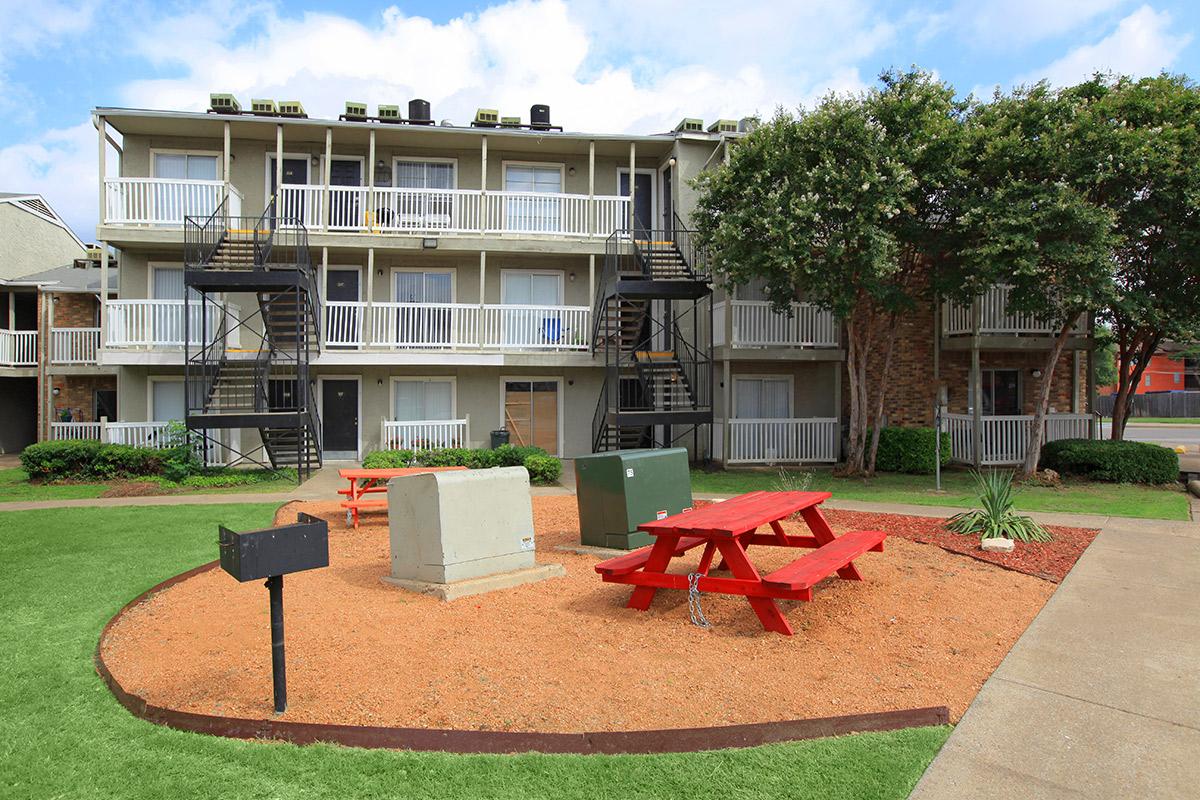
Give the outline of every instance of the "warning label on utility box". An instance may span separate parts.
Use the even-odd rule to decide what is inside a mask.
[[[665,519],[668,515],[668,512],[665,510],[660,510],[656,512],[656,519],[659,520]]]
[[[533,535],[523,537],[520,541],[520,547],[522,551],[531,551],[535,549],[534,539]]]

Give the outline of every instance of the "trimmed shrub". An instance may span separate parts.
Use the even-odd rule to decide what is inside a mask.
[[[100,446],[91,464],[89,474],[103,478],[122,478],[136,476],[159,475],[163,470],[165,452],[126,445],[114,445]]]
[[[531,455],[525,458],[524,465],[530,476],[531,483],[542,485],[555,484],[562,473],[562,465],[560,459],[547,455]]]
[[[560,460],[548,455],[542,448],[523,446],[503,445],[495,449],[477,449],[451,448],[428,450],[397,450],[375,451],[367,455],[361,465],[368,469],[388,469],[412,467],[445,467],[460,466],[472,469],[486,469],[496,467],[524,466],[529,472],[533,483],[551,484],[557,481],[562,469]]]
[[[936,464],[936,442],[933,428],[923,427],[889,427],[881,430],[875,465],[877,471],[916,474],[931,474],[935,472]],[[951,440],[948,433],[942,433],[941,458],[943,466],[949,463],[951,454]]]
[[[1047,443],[1042,448],[1040,462],[1042,468],[1051,469],[1063,474],[1085,477],[1093,480],[1126,483],[1161,484],[1176,482],[1179,477],[1178,455],[1170,449],[1146,442],[1077,439],[1066,439]]]
[[[105,445],[97,441],[87,440],[61,440],[36,443],[25,448],[20,455],[20,461],[27,474],[33,479],[52,480],[68,478],[87,477],[92,475],[92,466],[99,452]]]

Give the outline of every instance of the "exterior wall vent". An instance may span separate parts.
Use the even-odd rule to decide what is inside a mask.
[[[345,112],[342,117],[347,120],[358,121],[366,121],[368,109],[365,103],[353,101],[345,101]]]
[[[499,113],[497,109],[479,108],[472,123],[473,127],[496,127],[499,122]]]
[[[273,116],[278,115],[278,109],[273,99],[251,99],[251,113],[256,115]]]
[[[674,127],[674,132],[680,133],[687,132],[704,132],[703,120],[696,118],[684,118]]]
[[[307,115],[301,102],[293,100],[291,101],[280,101],[278,106],[280,115],[289,117],[306,118]]]
[[[738,122],[730,119],[719,119],[707,127],[708,132],[713,133],[734,133],[738,132]]]
[[[210,96],[210,111],[216,113],[237,114],[241,114],[241,107],[239,102],[234,95],[222,93],[212,93]]]
[[[395,105],[378,105],[378,117],[381,122],[397,123],[401,121],[400,110],[399,106]]]

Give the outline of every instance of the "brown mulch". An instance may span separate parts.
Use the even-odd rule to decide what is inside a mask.
[[[170,493],[159,484],[147,482],[138,482],[123,481],[112,483],[99,497],[104,498],[138,497],[145,496],[156,496]]]
[[[765,632],[743,597],[704,594],[702,609],[714,627],[706,630],[690,624],[685,592],[660,591],[648,613],[625,609],[631,587],[603,583],[593,569],[596,558],[558,550],[554,546],[579,542],[575,499],[562,496],[533,498],[538,560],[564,564],[566,577],[446,603],[388,586],[379,579],[389,571],[389,539],[382,515],[368,515],[359,532],[347,528],[337,502],[290,504],[276,518],[291,521],[299,508],[329,520],[331,567],[287,576],[285,583],[289,708],[283,719],[314,722],[472,729],[563,731],[644,729],[720,725],[943,705],[956,720],[1053,591],[1053,584],[897,536],[858,561],[864,582],[830,579],[817,586],[812,603],[780,602],[797,634],[791,638]],[[123,686],[154,704],[200,713],[259,718],[272,716],[267,597],[260,581],[239,584],[218,569],[183,581],[134,608],[115,624],[102,643],[104,660]],[[749,552],[759,568],[774,569],[795,555],[779,548],[755,547]],[[866,520],[837,514],[831,522],[839,533]],[[788,521],[784,528],[801,533],[801,524]]]
[[[1047,526],[1053,537],[1050,542],[1016,542],[1013,553],[994,553],[981,550],[978,538],[955,533],[945,529],[945,519],[839,510],[829,510],[824,512],[834,526],[849,529],[876,529],[888,532],[889,536],[899,536],[914,542],[934,544],[944,549],[1057,583],[1063,579],[1098,533],[1099,530],[1058,526]]]

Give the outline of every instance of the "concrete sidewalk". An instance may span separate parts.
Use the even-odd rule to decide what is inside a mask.
[[[1200,525],[1112,518],[985,685],[912,793],[913,800],[976,798],[1191,798],[1200,792]]]

